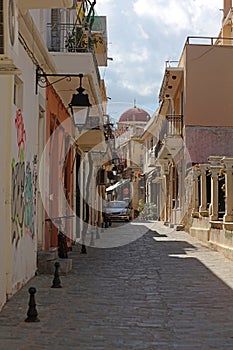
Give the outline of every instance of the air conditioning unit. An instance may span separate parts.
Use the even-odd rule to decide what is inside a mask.
[[[15,65],[15,59],[18,53],[18,0],[0,0],[0,74],[18,73],[17,67]]]

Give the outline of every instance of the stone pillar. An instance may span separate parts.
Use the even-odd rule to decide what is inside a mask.
[[[162,188],[162,194],[161,198],[162,202],[161,208],[163,208],[161,215],[164,222],[168,222],[169,220],[169,215],[168,211],[169,199],[169,161],[167,160],[159,160],[159,162],[161,166],[161,173],[163,177]]]
[[[207,209],[207,193],[206,176],[206,172],[208,168],[208,165],[202,164],[199,167],[200,171],[201,183],[201,204],[199,208],[199,212],[201,216],[207,216],[209,215],[209,211]]]
[[[226,222],[233,222],[233,158],[224,157],[222,160],[223,165],[224,163],[225,177],[225,196],[226,200],[225,205],[225,214],[223,218],[223,221]]]
[[[208,159],[210,163],[211,179],[211,201],[209,211],[210,219],[211,221],[215,221],[218,220],[218,177],[221,167],[222,169],[221,162],[221,157],[212,157],[212,156],[208,158]]]
[[[161,174],[160,189],[160,205],[159,203],[160,209],[160,219],[161,221],[165,221],[165,216],[166,192],[166,179],[165,175],[162,175]],[[162,170],[161,173],[162,174]]]
[[[198,178],[200,174],[200,172],[199,167],[195,166],[193,169],[193,191],[192,198],[193,206],[192,213],[192,217],[199,217],[199,204],[198,187]]]

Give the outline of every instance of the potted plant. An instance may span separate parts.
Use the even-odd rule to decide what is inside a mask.
[[[83,29],[83,27],[75,26],[72,31],[67,33],[65,40],[65,48],[66,48],[68,52],[82,52],[92,48],[98,45],[98,43],[102,44],[103,40],[101,36],[99,35],[95,35],[87,33],[88,32]]]

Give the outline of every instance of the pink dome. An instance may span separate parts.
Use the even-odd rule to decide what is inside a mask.
[[[150,120],[150,116],[149,115],[145,110],[135,107],[124,112],[121,116],[119,120],[119,123],[134,122],[143,122],[145,123],[149,121]]]

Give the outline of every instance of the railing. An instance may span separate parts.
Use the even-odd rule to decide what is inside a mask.
[[[182,136],[183,130],[183,116],[181,115],[168,115],[166,116],[167,124],[167,136]]]
[[[159,140],[157,144],[154,149],[155,157],[158,157],[158,154],[163,146],[164,142],[164,140],[168,137],[178,137],[176,136],[182,137],[183,133],[183,116],[181,115],[167,115],[162,124],[161,127],[159,134]]]
[[[186,42],[187,45],[203,44],[204,45],[225,45],[223,44],[232,45],[233,43],[233,38],[225,37],[208,37],[192,36],[188,36]]]
[[[177,68],[178,66],[179,61],[175,60],[166,60],[165,63],[165,67],[168,68]]]
[[[60,52],[89,52],[93,50],[88,44],[84,34],[84,31],[81,25],[77,25],[66,23],[47,23],[47,46],[49,51]]]
[[[97,74],[99,83],[100,83],[100,75],[96,57],[95,55],[94,46],[96,42],[89,31],[85,31],[81,25],[77,25],[66,23],[47,23],[47,45],[48,51],[53,52],[78,53],[84,53],[88,52],[92,53],[94,62],[96,69]]]

